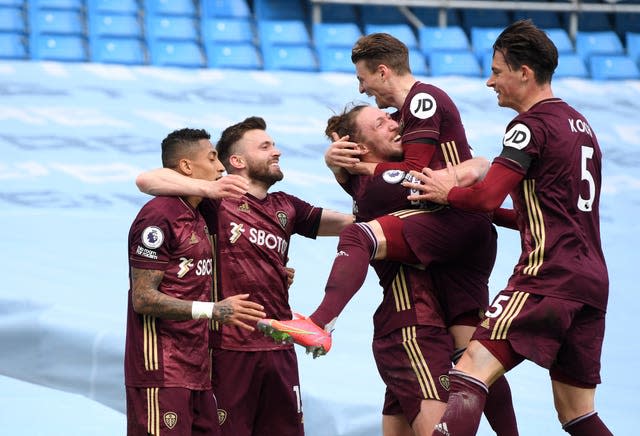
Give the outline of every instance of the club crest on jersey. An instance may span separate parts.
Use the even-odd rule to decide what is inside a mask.
[[[250,212],[250,208],[247,202],[245,200],[238,208],[239,211],[246,212]]]
[[[144,246],[150,249],[156,249],[161,246],[164,240],[164,236],[162,231],[159,227],[153,226],[149,226],[144,229],[142,233],[141,240]]]
[[[519,122],[506,132],[503,139],[503,146],[508,147],[514,148],[518,150],[521,150],[526,147],[529,143],[531,138],[531,134],[529,128],[525,125]]]
[[[439,377],[439,381],[442,387],[447,391],[451,390],[450,389],[450,380],[448,375],[442,375]]]
[[[396,184],[401,182],[405,177],[405,172],[401,170],[388,170],[384,172],[382,176],[384,181],[390,184]]]
[[[217,409],[217,413],[219,422],[219,425],[223,425],[227,418],[228,414],[224,409]]]
[[[420,119],[425,119],[429,118],[434,115],[437,108],[436,101],[434,97],[427,93],[418,93],[412,97],[410,104],[410,111],[412,115]]]
[[[285,229],[288,223],[288,218],[285,212],[281,211],[277,211],[279,212],[276,212],[276,217],[280,225],[283,229]]]
[[[173,429],[177,423],[178,417],[176,413],[174,412],[168,411],[170,412],[166,412],[163,416],[163,420],[165,424],[169,429]]]

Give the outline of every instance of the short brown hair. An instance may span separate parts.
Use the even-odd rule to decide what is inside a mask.
[[[404,43],[391,35],[386,33],[373,33],[359,38],[353,46],[352,51],[351,59],[354,64],[361,60],[365,60],[365,65],[368,70],[372,72],[381,64],[388,66],[389,68],[399,74],[411,73],[409,62],[408,48]]]

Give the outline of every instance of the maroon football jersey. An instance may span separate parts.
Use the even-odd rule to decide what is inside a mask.
[[[446,167],[447,162],[454,165],[471,158],[471,152],[459,112],[451,98],[441,89],[432,85],[419,82],[415,82],[400,109],[391,116],[399,123],[403,144],[424,144],[424,147],[411,148],[417,156],[409,156],[406,150],[404,158],[413,164],[390,162],[377,164],[376,174],[390,169],[413,170],[420,171],[423,167],[427,166],[433,169],[440,169]],[[430,161],[424,161],[421,156],[433,154]]]
[[[177,298],[188,300],[211,301],[213,264],[211,239],[204,219],[200,213],[179,197],[156,197],[144,205],[131,226],[128,245],[130,267],[163,271],[164,275],[158,291]],[[210,369],[208,347],[209,330],[207,320],[167,320],[137,313],[133,310],[130,289],[129,294],[125,357],[125,384],[132,387],[182,387],[197,390],[210,389]]]
[[[522,253],[507,286],[511,289],[576,300],[606,311],[608,295],[608,274],[602,250],[599,226],[599,199],[601,188],[601,152],[595,134],[584,117],[560,99],[552,98],[538,103],[526,112],[520,114],[510,122],[503,140],[503,151],[496,161],[524,174],[524,179],[511,193],[521,236]]]
[[[249,194],[239,199],[225,199],[221,201],[207,200],[203,201],[201,209],[210,227],[216,229],[217,277],[215,296],[216,301],[238,294],[250,293],[250,299],[263,305],[268,318],[291,319],[292,315],[288,300],[288,292],[286,267],[290,239],[293,233],[312,238],[316,237],[323,209],[314,207],[294,196],[281,192],[269,193],[262,201]],[[214,323],[213,347],[232,350],[261,351],[288,348],[292,346],[276,344],[257,330],[252,333],[234,326],[227,326]]]

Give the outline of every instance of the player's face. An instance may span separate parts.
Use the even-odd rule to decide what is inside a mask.
[[[526,90],[523,76],[521,70],[513,70],[508,66],[502,53],[498,51],[495,51],[492,63],[492,72],[486,83],[488,87],[492,87],[497,94],[498,105],[502,107],[508,107],[520,112],[521,102],[525,98]]]
[[[388,113],[378,108],[370,106],[362,109],[358,114],[356,120],[361,141],[369,150],[369,158],[371,161],[382,162],[391,160],[401,157],[403,153],[398,123],[390,117]]]
[[[202,139],[198,141],[199,147],[191,160],[191,164],[193,169],[192,177],[194,178],[206,180],[216,180],[220,178],[225,170],[224,167],[218,158],[217,152],[210,141],[206,139]]]
[[[269,186],[283,179],[283,175],[279,163],[281,152],[277,149],[273,140],[264,130],[254,129],[246,132],[238,144],[247,169],[247,175],[250,179],[263,182]]]
[[[360,60],[355,65],[357,78],[359,83],[359,92],[375,98],[376,104],[380,109],[388,108],[391,104],[390,95],[388,88],[383,80],[382,74],[377,70],[373,72],[369,71],[365,64],[366,60]]]

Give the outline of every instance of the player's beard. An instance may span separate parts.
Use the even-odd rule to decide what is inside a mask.
[[[270,187],[277,182],[283,179],[284,176],[282,171],[278,168],[273,167],[269,164],[255,168],[257,167],[252,167],[248,168],[248,175],[250,179],[258,181],[263,183]]]

